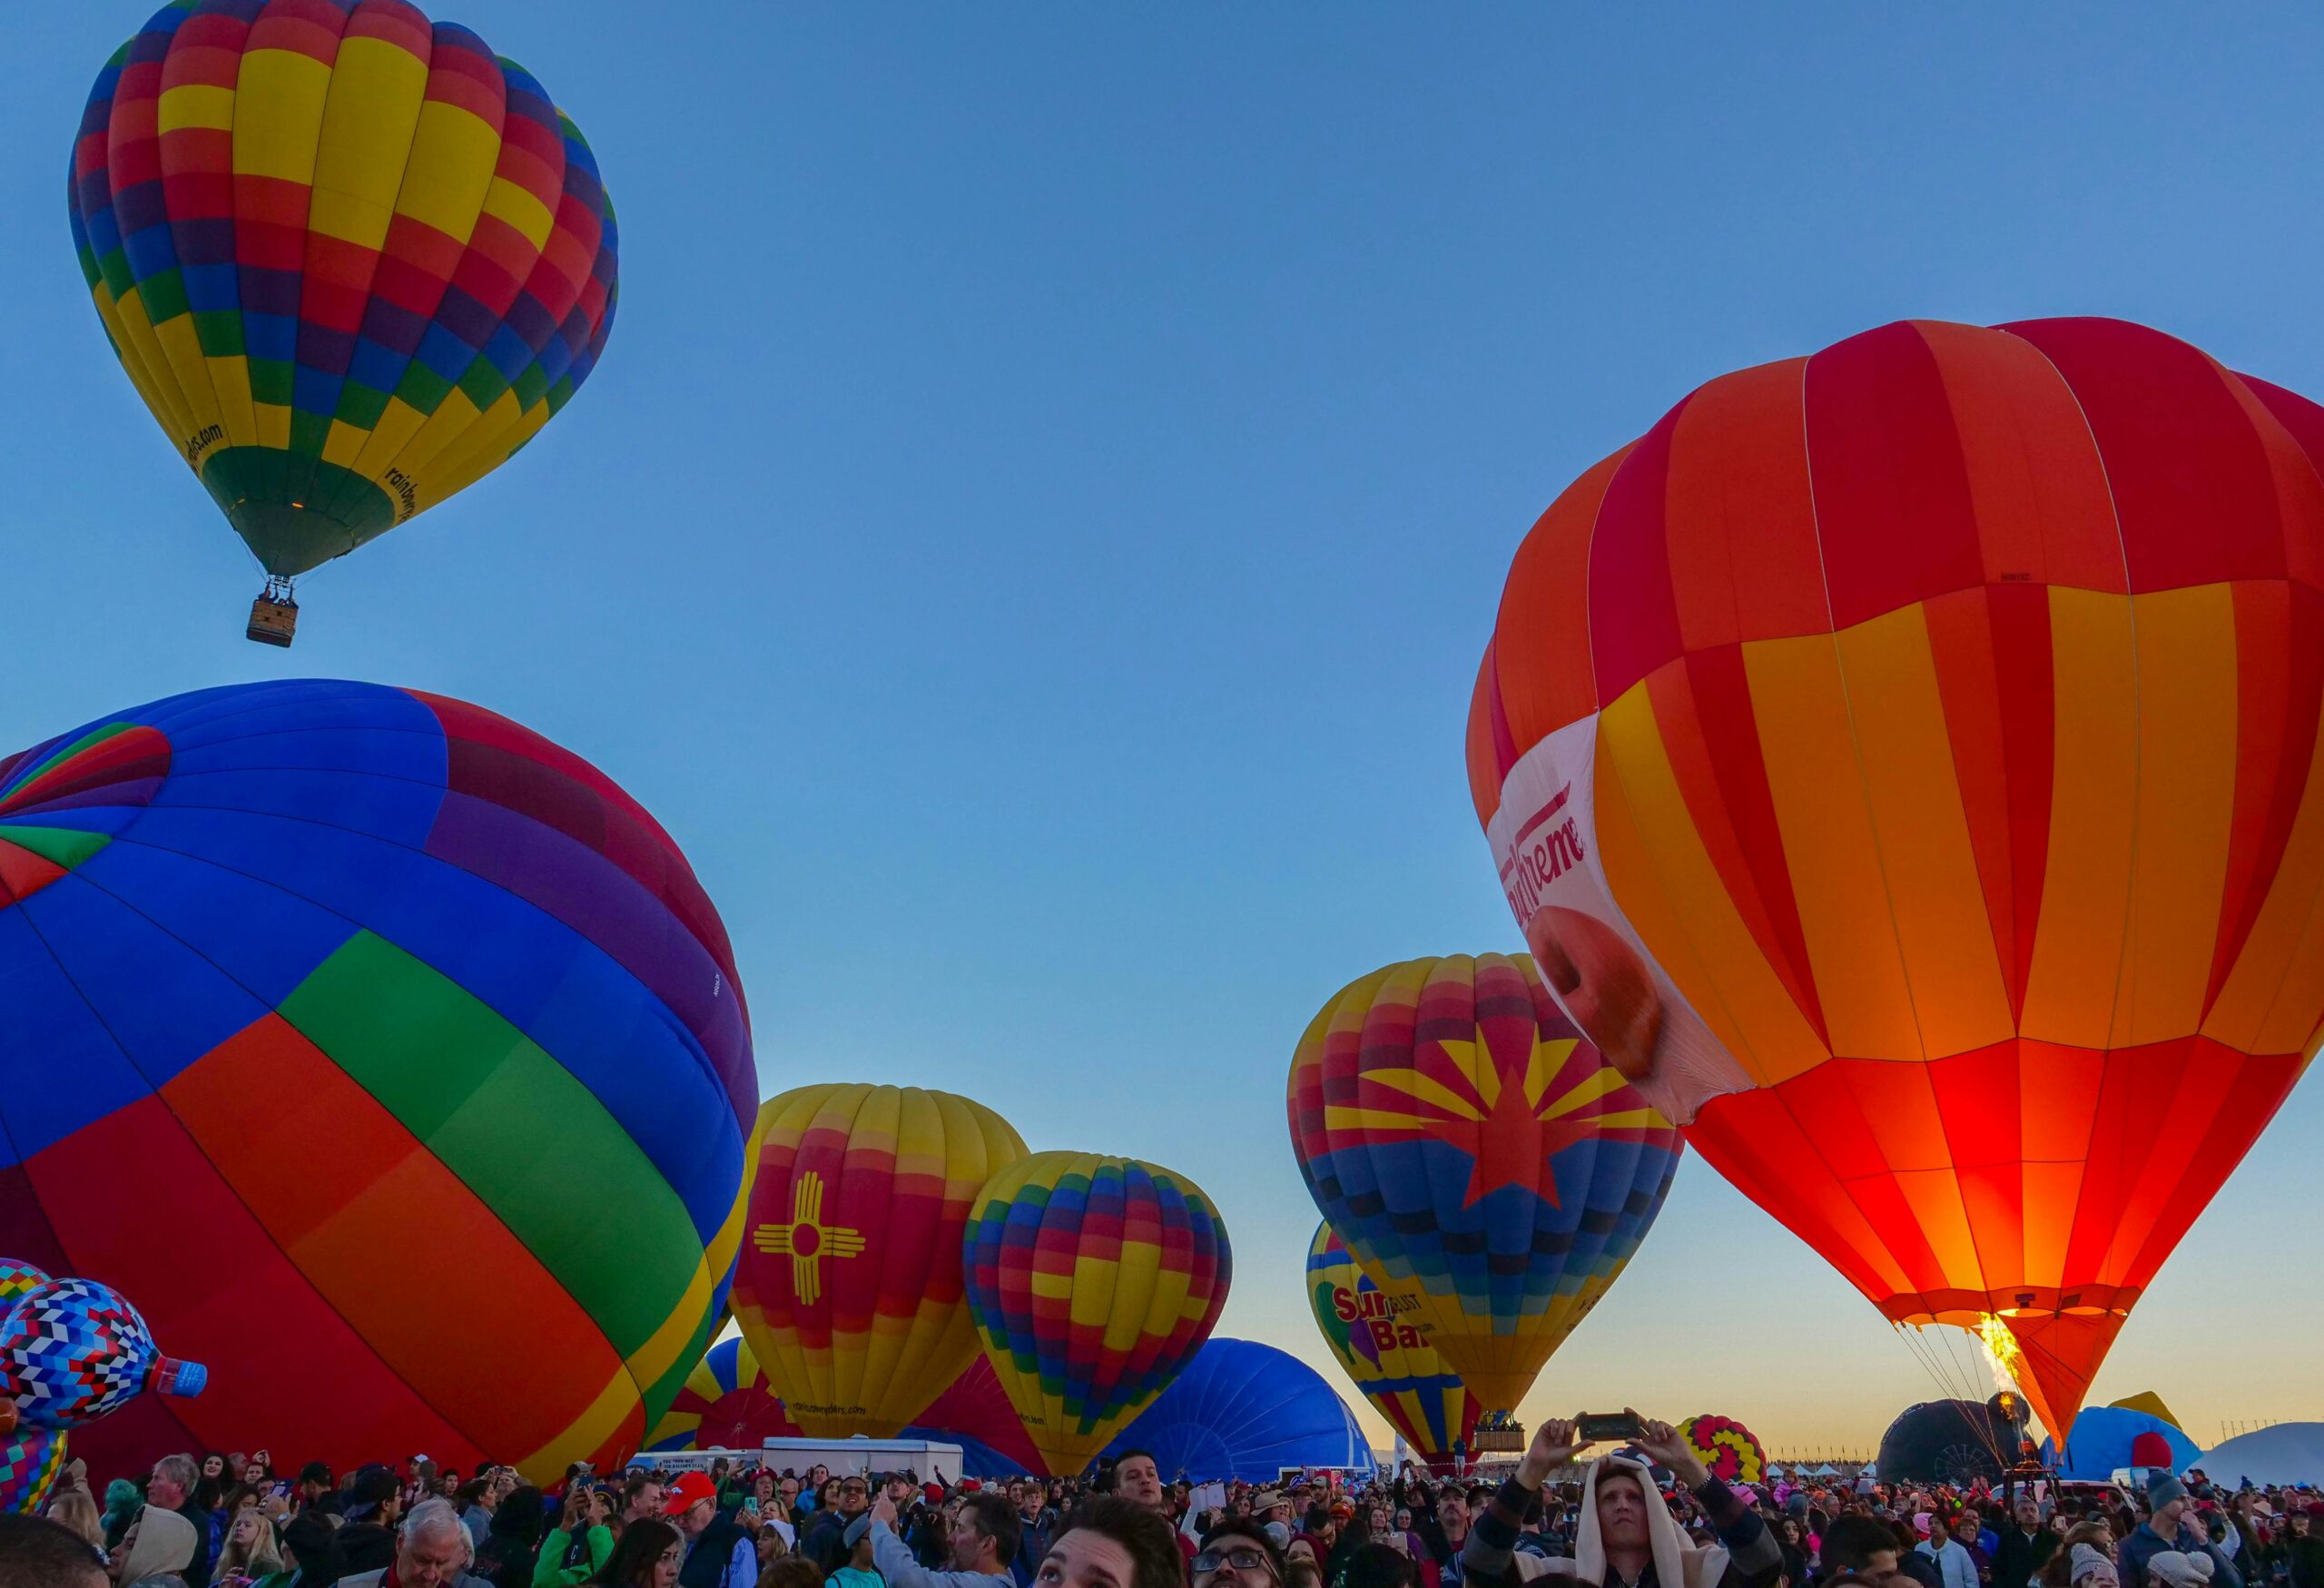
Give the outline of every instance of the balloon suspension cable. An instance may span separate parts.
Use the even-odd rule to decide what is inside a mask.
[[[1986,1330],[1961,1329],[1978,1342],[1987,1359],[1988,1372],[1980,1372],[1974,1358],[1965,1358],[1953,1332],[1957,1326],[1893,1323],[1893,1327],[1940,1392],[1940,1398],[1982,1406],[1990,1398],[1984,1381],[1990,1376],[1996,1386],[2021,1400],[2023,1392],[2004,1378],[2004,1365],[1986,1336]],[[1968,1431],[2004,1474],[2016,1461],[2015,1443],[1997,1439],[1984,1416],[1971,1416]],[[1928,1337],[1935,1330],[1937,1339]]]

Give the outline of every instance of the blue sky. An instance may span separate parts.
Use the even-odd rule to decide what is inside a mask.
[[[653,808],[684,844],[734,933],[768,1090],[846,1075],[956,1087],[1002,1107],[1035,1145],[1121,1149],[1191,1172],[1225,1208],[1239,1273],[1224,1327],[1325,1360],[1296,1279],[1315,1216],[1289,1158],[1280,1093],[1301,1026],[1344,981],[1393,958],[1519,947],[1466,800],[1460,745],[1468,687],[1511,551],[1561,487],[1704,379],[1909,315],[1986,321],[2073,311],[2146,320],[2281,384],[2324,395],[2319,12],[2312,8],[1781,6],[837,5],[468,0],[434,5],[529,66],[589,133],[621,209],[622,320],[593,384],[530,450],[483,486],[305,584],[301,639],[286,656],[240,637],[257,574],[109,359],[71,256],[62,173],[89,78],[144,15],[142,0],[16,7],[12,87],[0,100],[6,589],[0,743],[24,745],[113,707],[217,682],[324,673],[443,690],[502,710],[590,756]],[[1620,1405],[1739,1415],[1778,1446],[1869,1446],[1893,1410],[1936,1386],[1867,1304],[1774,1223],[1689,1159],[1654,1236],[1523,1409]],[[2324,1280],[2304,1252],[2319,1100],[2303,1090],[2163,1271],[2096,1385],[2099,1399],[2159,1387],[2207,1445],[2225,1421],[2324,1412],[2309,1330]]]

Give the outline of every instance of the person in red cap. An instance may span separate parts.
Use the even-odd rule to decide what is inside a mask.
[[[708,1475],[692,1471],[679,1475],[669,1484],[664,1504],[664,1514],[678,1530],[684,1553],[677,1579],[681,1588],[753,1588],[759,1573],[754,1542],[738,1524],[720,1515],[715,1487]]]

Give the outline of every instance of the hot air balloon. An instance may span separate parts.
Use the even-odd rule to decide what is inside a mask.
[[[1731,1484],[1758,1484],[1766,1477],[1767,1461],[1764,1448],[1748,1427],[1730,1418],[1707,1414],[1687,1419],[1677,1430],[1715,1478]]]
[[[103,68],[94,86],[73,151],[67,208],[82,268],[113,350],[168,438],[266,571],[269,589],[253,610],[250,637],[288,646],[296,621],[290,581],[447,499],[507,459],[567,403],[596,366],[611,330],[617,286],[616,227],[590,147],[536,80],[464,26],[435,23],[403,0],[172,0]]]
[[[1613,1283],[1659,1210],[1682,1149],[1677,1134],[1561,1012],[1524,955],[1423,959],[1384,968],[1348,985],[1320,1011],[1299,1043],[1289,1077],[1288,1107],[1294,1150],[1319,1210],[1365,1267],[1391,1287],[1413,1287],[1433,1344],[1487,1412],[1512,1410],[1552,1352]]]
[[[712,1346],[683,1385],[669,1408],[649,1431],[641,1449],[650,1452],[714,1449],[758,1449],[768,1437],[797,1437],[802,1432],[770,1386],[746,1341],[732,1337]]]
[[[1331,1469],[1369,1478],[1377,1463],[1353,1414],[1327,1381],[1306,1364],[1273,1346],[1216,1336],[1206,1342],[1176,1380],[1110,1443],[1104,1454],[1112,1459],[1137,1448],[1151,1453],[1161,1474],[1203,1482],[1237,1480],[1256,1484],[1273,1484],[1288,1469]]]
[[[1364,1270],[1328,1223],[1321,1223],[1311,1243],[1306,1266],[1309,1302],[1319,1328],[1357,1388],[1414,1452],[1432,1467],[1448,1471],[1469,1448],[1482,1407],[1430,1344],[1430,1326],[1422,1317],[1423,1303],[1416,1282],[1384,1288]]]
[[[391,1450],[423,1451],[458,1469],[507,1459],[540,1482],[585,1457],[610,1468],[670,1404],[718,1319],[742,1228],[746,1140],[758,1094],[745,1014],[723,925],[675,843],[639,805],[586,762],[500,716],[444,697],[359,683],[305,680],[212,689],[115,713],[0,764],[0,1252],[53,1270],[98,1277],[134,1297],[157,1339],[211,1370],[201,1399],[138,1402],[74,1437],[99,1471],[173,1450],[267,1445],[346,1467]]]
[[[1136,1160],[1081,1152],[1037,1153],[1002,1169],[980,1191],[963,1244],[969,1301],[984,1349],[1051,1476],[1075,1475],[1190,1362],[1216,1323],[1231,1282],[1231,1253],[1226,1228],[1207,1197],[1185,1176]]]
[[[841,1082],[803,1087],[769,1100],[760,1110],[756,1180],[733,1297],[735,1317],[794,1420],[812,1437],[893,1436],[977,1357],[976,1330],[964,1303],[960,1244],[977,1191],[996,1170],[1024,1157],[1026,1147],[1012,1127],[989,1108],[951,1092]]]
[[[2072,1436],[2062,1451],[2054,1440],[2044,1440],[2041,1452],[2043,1461],[2062,1479],[2108,1483],[2116,1470],[2130,1467],[2160,1467],[2175,1473],[2201,1464],[2201,1454],[2194,1442],[2174,1425],[2151,1413],[2113,1406],[2086,1407],[2077,1417]]]
[[[1985,1401],[1947,1399],[1915,1404],[1898,1415],[1885,1432],[1878,1446],[1876,1466],[1879,1476],[1888,1483],[1943,1483],[1966,1487],[1979,1482],[1996,1483],[2015,1461],[2024,1434],[2024,1405],[2005,1391]]]
[[[2111,320],[2055,320],[1996,328],[1905,322],[1709,382],[1565,491],[1517,553],[1474,694],[1467,742],[1472,788],[1512,908],[1565,1007],[1728,1179],[1824,1255],[1895,1323],[1982,1327],[2053,1432],[2066,1432],[2098,1363],[2156,1269],[2280,1105],[2314,1048],[2324,1011],[2323,781],[2310,776],[2324,671],[2324,409],[2153,330]]]

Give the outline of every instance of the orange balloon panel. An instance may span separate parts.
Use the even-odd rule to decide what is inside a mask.
[[[2037,1410],[2062,1433],[2131,1304],[2290,1091],[2324,1021],[2324,780],[2314,776],[2324,666],[2324,410],[2150,329],[2073,319],[1989,329],[1912,321],[1709,382],[1566,491],[1516,555],[1472,701],[1467,747],[1472,786],[1513,909],[1568,1011],[1726,1176],[1807,1240],[1897,1322],[2008,1320]]]

